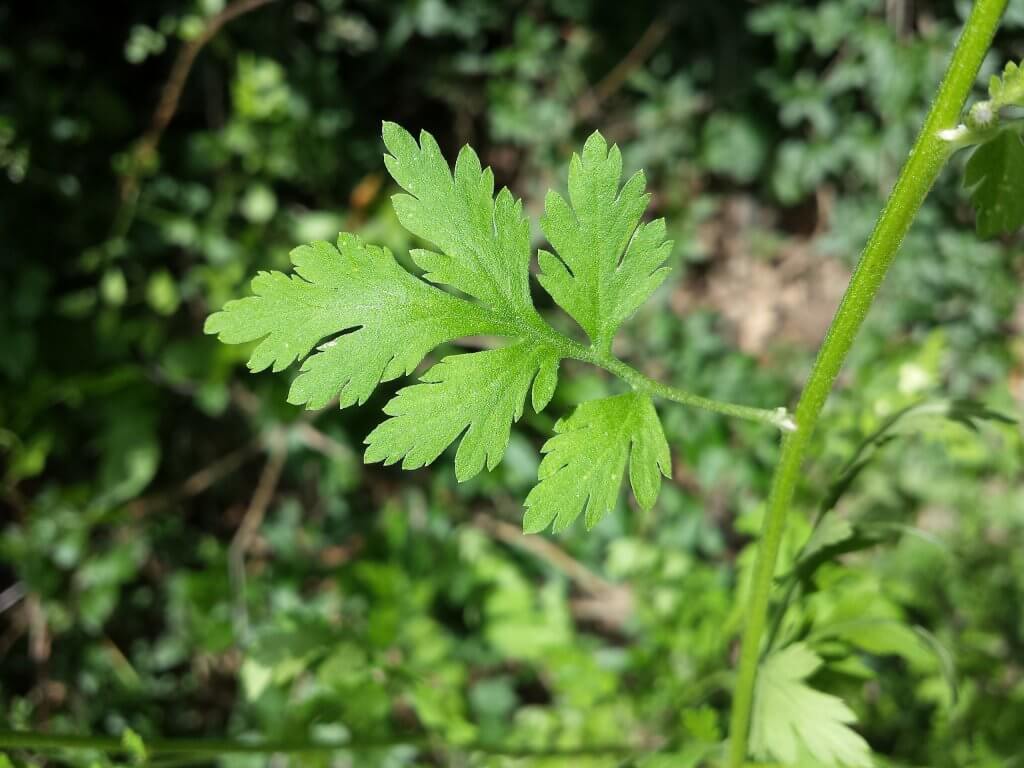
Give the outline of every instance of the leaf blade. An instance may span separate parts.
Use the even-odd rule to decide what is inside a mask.
[[[404,469],[415,469],[431,463],[449,446],[461,437],[455,460],[457,478],[461,482],[479,473],[483,468],[494,469],[500,461],[508,444],[511,425],[522,416],[525,400],[531,383],[536,391],[539,373],[551,377],[550,369],[557,364],[557,354],[551,349],[521,341],[505,347],[447,357],[421,376],[421,383],[404,388],[384,407],[390,417],[367,436],[365,459],[368,463],[380,461],[387,465],[401,461]],[[534,403],[543,400],[535,392]],[[539,386],[552,386],[544,381]]]
[[[223,309],[207,318],[204,331],[232,344],[259,341],[250,358],[248,367],[255,372],[269,368],[278,373],[300,359],[305,359],[288,395],[290,403],[320,408],[340,393],[342,407],[366,400],[377,384],[410,372],[431,349],[447,341],[471,334],[504,332],[504,325],[484,309],[430,286],[402,269],[387,249],[368,245],[355,235],[341,233],[336,246],[322,241],[298,247],[291,252],[294,274],[262,272],[253,281],[254,295],[227,303]],[[321,346],[320,351],[310,355],[314,347],[336,334],[343,334]]]
[[[751,748],[756,756],[778,760],[784,764],[796,764],[804,754],[826,765],[837,765],[846,768],[869,768],[872,764],[870,748],[865,740],[849,726],[857,721],[855,715],[840,698],[812,689],[805,681],[820,668],[822,661],[805,643],[795,643],[767,657],[762,663],[755,691],[751,737]]]
[[[1024,106],[1024,67],[1010,60],[1006,65],[1001,76],[992,75],[989,85],[989,94],[997,109],[1007,106]]]
[[[1024,226],[1024,140],[1011,130],[1003,130],[990,140],[978,147],[972,154],[967,163],[964,178],[964,186],[969,192],[975,212],[978,235],[987,238],[1003,233],[1011,234]]]
[[[466,145],[460,152],[452,171],[434,139],[427,131],[421,131],[419,143],[403,128],[394,123],[384,122],[383,139],[388,152],[384,159],[390,174],[405,192],[391,198],[402,227],[437,247],[441,252],[418,250],[413,252],[414,261],[426,271],[425,278],[433,282],[447,284],[495,309],[524,316],[534,312],[528,286],[528,268],[531,255],[528,222],[523,214],[522,202],[504,188],[493,198],[494,178],[490,168],[483,169],[475,152]]]
[[[619,326],[651,295],[668,273],[663,267],[673,244],[665,239],[665,225],[662,219],[641,226],[640,221],[651,197],[645,190],[646,181],[642,170],[635,173],[620,187],[623,160],[617,146],[610,147],[598,131],[588,138],[581,154],[574,154],[570,162],[568,201],[554,191],[547,194],[541,228],[555,252],[541,251],[538,280],[548,293],[580,326],[598,348],[606,350]]]
[[[671,477],[669,448],[651,399],[634,392],[584,403],[569,417],[555,425],[556,435],[543,446],[544,456],[538,472],[538,483],[527,496],[523,526],[526,533],[537,533],[552,525],[555,532],[563,531],[583,512],[588,530],[616,505],[628,464],[631,485],[638,503],[647,511],[652,507],[660,489],[660,476]]]

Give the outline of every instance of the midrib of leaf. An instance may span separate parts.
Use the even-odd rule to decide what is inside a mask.
[[[464,247],[471,256],[479,272],[492,287],[495,296],[501,304],[500,309],[510,316],[516,317],[520,314],[517,307],[512,304],[511,297],[506,296],[500,285],[491,272],[482,263],[482,255],[477,248],[466,243],[461,237],[457,237],[457,242]],[[495,230],[494,234],[496,235],[496,225],[492,217],[491,227]]]
[[[341,288],[324,286],[310,281],[295,272],[293,279],[300,279],[304,284],[326,294],[319,300],[299,294],[296,303],[309,310],[328,312],[334,311],[338,296],[344,292]],[[489,320],[495,333],[519,330],[519,325],[509,325],[509,318],[504,317],[483,306],[470,301],[461,300],[472,311],[477,313],[481,318]],[[427,315],[418,317],[406,315],[406,325],[416,327],[436,320],[435,316]],[[436,290],[446,302],[459,301],[460,299],[448,292],[424,282],[422,287],[428,290]],[[388,291],[389,298],[396,298],[403,302],[411,299],[409,290],[403,289],[397,292],[393,288]],[[373,324],[368,320],[349,327],[350,331],[366,328]],[[373,311],[376,303],[362,305],[361,309],[369,313]],[[302,313],[296,309],[288,315],[301,317]],[[360,269],[356,265],[353,269]],[[509,336],[516,335],[512,332]]]
[[[528,294],[525,298],[528,304],[522,305],[506,294],[493,274],[484,266],[484,257],[479,248],[469,243],[465,237],[457,233],[454,239],[471,257],[478,271],[491,287],[501,306],[493,308],[480,308],[489,313],[494,321],[514,332],[507,334],[511,337],[519,336],[550,347],[559,352],[562,357],[572,357],[581,353],[575,342],[557,331],[545,322],[533,306]],[[491,222],[492,236],[498,237],[497,225],[492,211]]]
[[[598,257],[595,283],[593,290],[596,298],[594,319],[596,327],[596,337],[593,341],[593,345],[602,353],[609,353],[611,344],[611,340],[605,330],[604,296],[603,285],[609,278],[605,259]],[[609,239],[608,231],[612,229],[613,220],[606,220],[604,231],[593,235],[589,239],[593,250],[601,254],[601,241]],[[577,225],[580,229],[584,228],[574,206],[569,206]],[[621,202],[621,188],[613,202],[613,206]],[[594,232],[594,228],[587,228],[589,232]],[[565,268],[569,269],[568,263]]]
[[[636,410],[631,404],[628,417],[622,423],[622,433],[632,436],[633,432],[633,423],[636,419]],[[603,460],[610,455],[618,452],[618,443],[614,440],[602,439],[605,448],[598,456]],[[596,474],[597,467],[601,466],[601,462],[595,461],[590,464],[590,471],[585,471],[582,476],[588,479]],[[629,442],[626,447],[623,468],[624,475],[629,460],[633,441],[631,436]],[[584,508],[589,501],[590,493],[584,501]],[[601,438],[607,438],[607,434],[602,434]],[[563,471],[567,467],[563,467],[558,471]],[[592,428],[587,430],[592,431]]]
[[[514,297],[507,296],[490,270],[484,266],[483,257],[478,248],[468,243],[458,227],[454,234],[455,241],[471,256],[479,274],[482,274],[493,290],[495,295],[501,303],[500,309],[510,317],[517,317],[521,315],[520,308],[513,302]],[[496,206],[497,194],[491,198],[491,208],[490,223],[492,242],[498,237],[498,228],[494,213]],[[453,190],[462,197],[458,190],[458,186],[452,169],[452,178]],[[532,252],[530,257],[532,261]]]
[[[487,382],[484,388],[484,392],[493,392],[496,388],[499,392],[499,396],[504,393],[507,388],[507,382],[515,377],[520,371],[510,368],[505,368],[498,377],[494,377]],[[530,362],[535,362],[539,351],[537,348],[530,350],[528,360]],[[528,384],[527,391],[530,388]],[[532,386],[532,378],[530,384]],[[501,386],[497,386],[500,382]]]
[[[549,347],[555,350],[561,358],[572,358],[591,362],[592,357],[585,346],[558,331],[552,327],[531,307],[532,311],[527,313],[514,313],[511,318],[505,318],[510,322],[513,329],[519,332],[519,336]]]
[[[603,288],[606,281],[610,281],[610,275],[603,259],[598,259],[599,269],[598,279],[595,286],[596,300],[597,339],[595,339],[595,345],[603,352],[610,351],[612,339],[606,331],[606,325],[604,307],[605,294]],[[621,202],[621,189],[620,191],[613,204]],[[611,229],[610,224],[606,229]]]
[[[643,222],[642,217],[633,228],[620,254],[616,255],[611,264],[610,269],[606,269],[597,287],[597,296],[599,324],[599,349],[609,354],[617,326],[609,330],[608,326],[615,322],[612,314],[604,312],[603,303],[605,296],[602,286],[606,282],[611,286],[614,277],[623,264],[631,244]],[[617,204],[621,204],[624,185],[619,191],[615,201]]]

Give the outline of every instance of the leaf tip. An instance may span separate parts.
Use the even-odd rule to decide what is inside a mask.
[[[207,335],[215,335],[219,333],[222,328],[225,314],[224,310],[220,310],[209,315],[204,322],[203,333]]]

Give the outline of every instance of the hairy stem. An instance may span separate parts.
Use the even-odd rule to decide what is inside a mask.
[[[664,384],[648,377],[615,357],[592,358],[591,362],[609,371],[625,381],[638,391],[686,405],[696,407],[729,416],[759,422],[773,426],[783,431],[790,432],[796,430],[796,425],[791,416],[785,408],[763,409],[707,398],[700,395]]]
[[[953,148],[939,133],[956,126],[1008,0],[977,0],[953,53],[952,59],[927,118],[865,248],[821,348],[796,409],[797,430],[783,438],[781,454],[774,476],[752,580],[731,715],[729,768],[739,768],[745,763],[756,677],[771,590],[787,514],[800,474],[801,466],[821,410],[871,304],[898,249],[915,216]]]

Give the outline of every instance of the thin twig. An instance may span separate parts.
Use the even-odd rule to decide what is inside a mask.
[[[598,623],[611,630],[620,630],[633,614],[634,602],[632,590],[627,586],[610,582],[594,572],[548,539],[525,535],[520,528],[481,512],[473,518],[473,525],[500,541],[535,556],[563,574],[585,594],[571,603],[576,618]]]
[[[238,470],[251,458],[262,450],[259,439],[253,439],[242,446],[220,457],[208,465],[198,470],[185,479],[179,488],[170,492],[140,497],[128,504],[128,512],[134,516],[141,516],[162,509],[180,500],[196,496],[204,492],[221,480]]]
[[[350,446],[339,441],[323,432],[308,421],[299,421],[295,427],[295,434],[305,446],[320,453],[329,458],[336,459],[351,459],[356,455]]]
[[[46,615],[38,595],[32,593],[26,596],[25,605],[29,635],[29,656],[38,664],[43,664],[49,659],[52,646],[52,640],[49,630]]]
[[[9,586],[0,593],[0,614],[5,612],[17,604],[26,596],[27,592],[25,585],[19,581]]]
[[[249,505],[229,548],[229,576],[234,598],[234,619],[237,639],[244,641],[248,636],[248,616],[246,590],[245,558],[262,524],[269,506],[276,491],[286,456],[282,440],[278,439],[279,444],[272,447]]]
[[[625,57],[616,64],[599,82],[580,97],[574,106],[573,112],[578,120],[585,120],[593,116],[601,106],[623,86],[631,75],[655,52],[671,28],[673,21],[671,17],[660,16],[651,22]]]
[[[473,518],[473,525],[498,540],[534,555],[565,575],[580,588],[592,595],[599,595],[618,587],[605,580],[546,538],[525,535],[520,528],[481,512]]]
[[[207,490],[226,476],[236,471],[252,456],[260,450],[259,440],[253,440],[248,443],[223,456],[213,463],[199,470],[188,477],[182,485],[181,494],[186,497],[195,496]]]
[[[141,145],[154,151],[164,132],[176,113],[182,92],[198,54],[226,23],[276,0],[236,0],[210,19],[200,34],[180,51],[172,67],[171,73],[163,88],[148,131],[143,137]]]
[[[180,49],[165,83],[148,128],[135,145],[126,171],[119,180],[121,204],[115,217],[114,232],[116,236],[124,236],[130,227],[140,189],[140,179],[144,168],[152,162],[164,133],[176,114],[185,85],[199,53],[228,22],[277,0],[235,0],[208,21],[202,31],[192,40]]]

